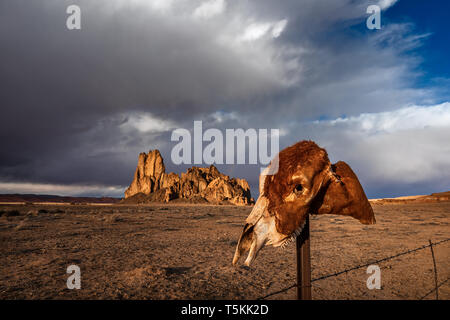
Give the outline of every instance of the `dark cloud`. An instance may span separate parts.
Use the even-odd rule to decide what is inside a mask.
[[[357,116],[362,113],[395,110],[410,104],[435,104],[438,97],[438,88],[417,89],[415,85],[420,61],[411,50],[422,42],[412,32],[411,25],[393,24],[374,34],[353,27],[365,23],[365,9],[370,1],[355,2],[346,0],[327,2],[309,0],[276,2],[272,1],[227,1],[221,10],[198,17],[193,13],[204,1],[46,1],[5,0],[0,5],[0,39],[2,43],[0,70],[2,116],[0,120],[0,181],[63,184],[77,184],[125,186],[130,182],[139,152],[155,148],[162,150],[169,171],[182,172],[187,166],[174,166],[170,160],[170,152],[174,143],[170,141],[171,130],[176,127],[192,129],[194,120],[204,120],[204,128],[279,128],[285,133],[280,140],[281,148],[304,138],[313,138],[325,145],[333,145],[333,133],[324,136],[320,125],[312,128],[304,123],[317,119],[334,119],[341,116]],[[218,168],[229,174],[247,178],[255,192],[259,166],[223,165]],[[66,7],[77,3],[82,9],[82,31],[66,30]],[[370,194],[383,194],[383,182],[372,176],[363,176]],[[355,168],[367,169],[364,160],[351,156]],[[285,20],[287,24],[278,34],[275,29]],[[339,151],[344,160],[348,157],[345,151]],[[335,143],[347,151],[345,144]],[[419,184],[428,185],[424,177]]]

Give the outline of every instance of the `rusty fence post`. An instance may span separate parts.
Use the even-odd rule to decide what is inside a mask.
[[[311,273],[310,250],[310,233],[309,214],[306,219],[304,228],[296,240],[297,269],[297,300],[311,300]]]

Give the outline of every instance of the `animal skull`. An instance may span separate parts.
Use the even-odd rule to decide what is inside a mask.
[[[375,224],[374,213],[362,188],[356,176],[348,165],[344,162],[340,161],[332,165],[325,150],[319,147],[313,141],[302,141],[281,151],[278,156],[278,170],[276,174],[270,175],[261,174],[259,184],[260,195],[252,211],[246,220],[246,224],[238,243],[233,260],[233,264],[237,263],[241,255],[250,250],[244,265],[249,266],[256,257],[258,252],[265,244],[277,247],[285,245],[297,237],[303,229],[308,214],[335,214],[352,216],[364,224]]]

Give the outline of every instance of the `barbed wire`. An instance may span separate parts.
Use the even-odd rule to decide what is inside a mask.
[[[419,299],[420,300],[422,300],[428,296],[432,293],[436,291],[437,289],[450,280],[450,277],[447,278],[447,279],[441,282],[441,283],[431,290],[426,294]]]
[[[450,241],[450,237],[446,239],[434,243],[430,243],[426,245],[412,249],[408,250],[386,257],[366,263],[361,265],[357,265],[353,267],[337,272],[318,277],[311,280],[311,283],[333,277],[336,277],[342,274],[346,273],[366,267],[371,265],[390,260],[397,258],[397,257],[413,253],[417,251],[425,249],[429,247],[444,243],[445,242]],[[293,288],[299,287],[296,282],[294,284],[282,289],[257,298],[256,300],[262,300],[274,295],[276,295],[287,291]],[[423,299],[431,293],[437,289],[435,288],[422,298]],[[439,285],[440,286],[449,280],[449,278]],[[312,285],[308,286],[300,286],[303,287],[312,287]]]

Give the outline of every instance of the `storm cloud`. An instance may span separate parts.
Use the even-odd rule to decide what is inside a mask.
[[[429,35],[416,33],[411,23],[386,23],[380,31],[365,29],[366,7],[374,1],[299,1],[163,0],[35,1],[7,0],[0,3],[0,70],[2,115],[0,119],[0,192],[34,190],[31,185],[53,186],[56,193],[119,196],[131,181],[139,152],[156,148],[161,149],[168,171],[182,172],[187,166],[176,166],[170,161],[171,133],[175,128],[192,129],[194,120],[202,120],[204,128],[280,128],[280,146],[284,147],[302,139],[312,139],[328,149],[331,159],[348,161],[359,175],[369,196],[384,196],[431,192],[449,188],[448,176],[438,174],[450,164],[447,143],[442,137],[448,136],[450,122],[442,124],[437,117],[429,116],[416,126],[403,128],[403,124],[420,111],[433,115],[439,110],[448,115],[448,104],[443,104],[440,86],[419,87],[421,57],[413,53]],[[253,193],[257,192],[259,165],[218,165],[220,170],[249,180]],[[66,7],[76,3],[81,9],[81,30],[68,30]],[[384,130],[391,117],[396,118],[398,130]],[[385,11],[396,2],[384,0],[378,2]],[[369,121],[372,126],[369,131],[363,126]],[[408,146],[408,151],[398,149],[398,145]],[[46,186],[46,194],[53,190]]]

